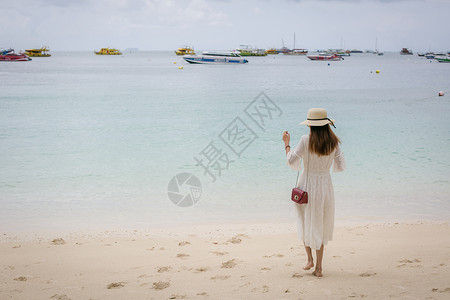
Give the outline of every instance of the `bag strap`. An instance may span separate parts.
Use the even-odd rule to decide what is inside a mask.
[[[306,182],[305,191],[307,191],[308,178],[309,166],[309,148],[308,146],[307,153],[307,159],[308,161],[306,170],[307,174],[306,172],[307,177],[306,178]],[[298,171],[295,187],[297,187],[299,175],[299,171]]]

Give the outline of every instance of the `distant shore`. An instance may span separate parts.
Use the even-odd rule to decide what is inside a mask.
[[[320,279],[311,275],[311,271],[301,270],[306,260],[303,248],[297,236],[295,227],[291,224],[235,224],[187,227],[179,229],[146,231],[136,230],[96,232],[73,232],[62,235],[52,233],[23,236],[2,232],[0,243],[1,263],[0,299],[213,299],[342,299],[353,298],[386,299],[390,297],[420,299],[447,299],[450,295],[450,227],[448,222],[413,222],[407,223],[362,224],[336,227],[334,239],[325,247],[324,268],[324,277]]]

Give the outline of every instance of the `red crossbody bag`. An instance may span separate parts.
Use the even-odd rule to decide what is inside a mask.
[[[308,182],[306,177],[306,185],[305,190],[303,190],[299,188],[296,187],[298,183],[299,172],[298,171],[297,177],[296,184],[294,188],[292,189],[291,200],[299,204],[307,204],[308,202],[308,194],[306,190],[307,184]],[[308,166],[309,164],[309,158],[308,160]],[[306,171],[307,172],[308,172],[308,170],[307,168]],[[307,173],[307,177],[308,175],[308,173]]]

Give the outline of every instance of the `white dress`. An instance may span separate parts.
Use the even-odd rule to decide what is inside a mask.
[[[289,151],[287,155],[287,164],[294,170],[301,170],[301,160],[303,160],[303,171],[297,187],[308,191],[308,204],[302,204],[292,203],[295,205],[298,216],[298,220],[297,224],[299,237],[308,247],[318,250],[329,241],[332,240],[333,235],[335,210],[334,205],[334,192],[330,172],[332,165],[334,172],[339,172],[345,170],[345,161],[343,153],[338,145],[330,155],[326,156],[318,156],[317,154],[309,152],[309,134],[301,137],[297,146]]]

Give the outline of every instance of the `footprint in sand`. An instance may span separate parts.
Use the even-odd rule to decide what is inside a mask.
[[[178,253],[176,257],[178,258],[185,259],[189,257],[190,255],[182,253]]]
[[[191,244],[191,243],[187,241],[183,241],[178,244],[180,246],[185,246]]]
[[[242,242],[242,238],[248,238],[248,236],[244,234],[239,234],[233,237],[229,240],[226,242],[230,242],[234,244],[237,244]]]
[[[442,289],[434,288],[430,291],[434,292],[445,293],[450,293],[450,287],[448,288]]]
[[[364,294],[351,293],[353,294],[351,294],[347,297],[352,298],[364,298],[368,296]]]
[[[417,263],[422,262],[418,259],[411,260],[407,259],[402,260],[397,262],[404,263],[412,263],[416,262]]]
[[[208,293],[204,292],[199,292],[201,293],[197,293],[197,295],[202,296],[208,296]]]
[[[16,281],[27,281],[27,277],[23,276],[21,276],[13,279]]]
[[[168,288],[170,286],[170,282],[169,282],[157,281],[159,282],[154,282],[153,285],[153,289],[158,290],[162,290]]]
[[[107,285],[107,289],[116,289],[121,288],[125,286],[125,282],[114,282],[116,283],[111,283]]]
[[[292,278],[301,278],[304,276],[298,273],[294,273],[292,276]]]
[[[185,299],[187,295],[179,295],[173,294],[168,298],[171,299]]]
[[[421,263],[420,262],[422,261],[418,259],[411,260],[407,259],[403,259],[403,260],[397,262],[403,263],[397,266],[398,267],[402,267],[407,266],[407,264]],[[411,267],[423,267],[419,264],[415,264],[417,265],[411,265]]]
[[[282,254],[273,254],[271,255],[262,256],[265,258],[278,257],[280,258],[285,256]]]
[[[72,299],[68,298],[68,296],[64,294],[60,295],[58,294],[56,294],[52,296],[51,299],[62,300],[70,300]]]
[[[63,240],[65,239],[59,238],[52,240],[51,243],[53,245],[62,245],[67,243]]]
[[[172,269],[171,268],[170,266],[164,266],[162,267],[157,267],[157,272],[160,273],[167,272]]]
[[[212,277],[209,279],[214,280],[225,280],[231,277],[227,275],[217,275]]]
[[[366,272],[358,275],[361,277],[369,277],[374,276],[378,273],[372,272]]]
[[[271,270],[271,268],[263,267],[261,268],[260,269],[260,270],[265,271]]]
[[[209,268],[207,267],[199,267],[201,268],[196,268],[194,271],[197,273],[205,272],[209,270]]]
[[[221,268],[233,268],[237,265],[237,261],[234,259],[227,261],[223,263],[222,264]]]
[[[228,252],[213,251],[211,251],[209,252],[218,256],[222,256],[228,254]]]

